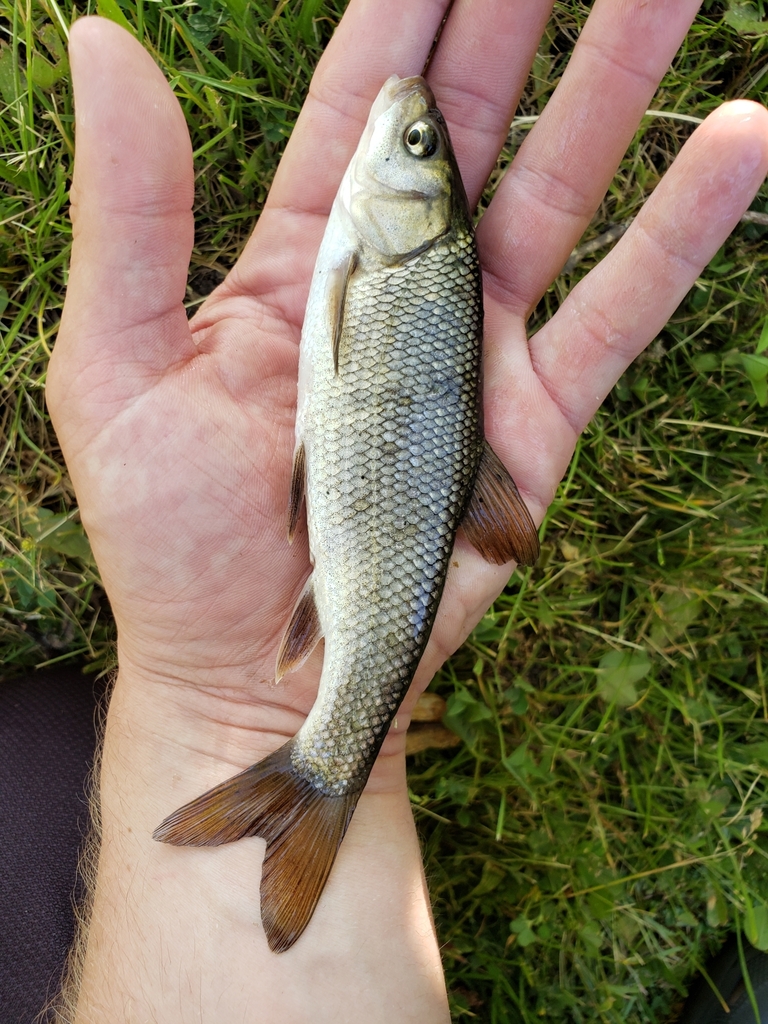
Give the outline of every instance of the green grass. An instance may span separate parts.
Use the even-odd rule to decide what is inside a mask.
[[[734,928],[768,948],[768,825],[762,818],[768,775],[768,438],[766,375],[768,348],[768,228],[744,223],[733,234],[647,353],[630,368],[586,431],[546,521],[542,562],[514,580],[470,640],[432,685],[449,699],[448,722],[465,740],[457,752],[426,752],[412,760],[410,782],[457,1020],[661,1023],[673,1019],[692,973]],[[2,307],[0,443],[0,643],[6,671],[84,657],[95,672],[113,662],[112,624],[42,399],[47,356],[55,338],[66,282],[70,232],[66,203],[72,164],[72,103],[64,45],[70,0],[9,4],[0,0],[0,303]],[[104,0],[100,12],[127,20],[171,80],[188,120],[196,153],[197,235],[187,293],[192,308],[233,264],[257,215],[320,53],[344,3],[218,0],[182,5]],[[768,7],[708,3],[652,103],[654,109],[703,117],[723,99],[768,92],[768,34],[753,31]],[[645,119],[587,236],[633,217],[693,128],[691,123],[656,117]],[[558,3],[520,110],[525,117],[539,114],[557,82],[588,9],[572,0]],[[533,315],[532,330],[554,312],[564,295],[602,254],[596,254],[556,281]],[[500,171],[528,128],[514,129]],[[752,208],[768,213],[765,189]]]

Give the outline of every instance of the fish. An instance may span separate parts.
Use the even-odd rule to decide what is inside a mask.
[[[277,654],[276,678],[298,668],[324,637],[323,667],[316,702],[296,736],[269,756],[172,813],[154,832],[154,839],[177,845],[216,845],[255,835],[267,840],[260,890],[262,923],[271,950],[283,953],[295,943],[309,923],[380,748],[412,680],[433,628],[458,527],[488,562],[534,565],[539,553],[539,534],[507,470],[484,439],[482,420],[482,282],[471,214],[446,124],[423,77],[391,78],[381,88],[332,207],[310,287],[300,347],[295,449],[288,505],[287,540],[294,538],[305,504],[312,571],[297,602]]]

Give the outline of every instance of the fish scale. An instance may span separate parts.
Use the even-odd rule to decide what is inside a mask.
[[[361,788],[425,647],[441,595],[456,530],[473,483],[482,447],[479,425],[479,373],[482,296],[474,242],[470,233],[454,233],[402,267],[367,269],[364,259],[347,292],[337,374],[330,350],[315,362],[312,399],[308,407],[303,430],[307,464],[307,509],[310,545],[316,564],[313,581],[319,607],[333,609],[333,617],[323,623],[325,639],[323,682],[320,698],[296,739],[292,763],[327,793],[339,794]]]

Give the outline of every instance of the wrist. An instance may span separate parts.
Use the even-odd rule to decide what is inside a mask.
[[[389,1021],[392,1007],[407,1002],[397,1019],[434,1023],[448,1020],[441,967],[400,757],[401,782],[397,787],[363,794],[312,922],[292,950],[279,956],[269,951],[260,921],[259,890],[264,841],[250,838],[218,848],[176,848],[152,841],[151,831],[169,811],[279,746],[286,736],[264,728],[260,710],[221,701],[218,693],[209,708],[185,686],[150,680],[121,669],[109,709],[101,770],[103,840],[78,1021],[148,1019],[171,1023],[194,1018],[214,1022],[243,1018],[245,1005],[260,1005],[260,1020],[286,1022],[331,1021],[343,1014],[348,992],[370,992],[371,1004],[360,1019]],[[115,1006],[129,994],[133,1015],[122,1016]],[[180,976],[189,981],[189,990],[177,990]],[[381,963],[392,965],[382,977]]]
[[[322,649],[299,670],[279,682],[243,679],[237,670],[224,668],[190,679],[183,666],[164,665],[161,672],[150,674],[143,666],[121,655],[120,668],[111,698],[107,734],[117,740],[124,733],[131,746],[130,758],[145,779],[151,773],[155,790],[174,806],[163,805],[161,818],[187,800],[265,758],[297,734],[315,700],[322,661]],[[414,688],[393,721],[369,779],[365,793],[405,792],[405,740],[412,707],[429,677],[420,671]]]

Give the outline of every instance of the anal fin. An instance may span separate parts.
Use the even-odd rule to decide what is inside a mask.
[[[540,548],[537,530],[512,478],[489,444],[485,440],[473,492],[461,524],[467,538],[486,560],[501,565],[513,560],[522,565],[534,565],[538,558]]]
[[[306,459],[304,443],[302,442],[297,445],[294,455],[289,502],[288,527],[288,542],[292,542],[295,532],[305,492],[306,470]]]
[[[312,576],[310,576],[296,604],[282,639],[278,654],[276,668],[276,680],[279,681],[283,676],[299,667],[311,654],[322,635],[322,631],[316,606],[312,584]]]
[[[154,833],[152,838],[172,845],[215,846],[251,836],[265,837],[267,844],[261,884],[261,915],[270,949],[281,953],[293,945],[309,923],[326,883],[361,792],[329,797],[296,770],[291,759],[293,739],[268,757],[180,808],[164,820]]]

